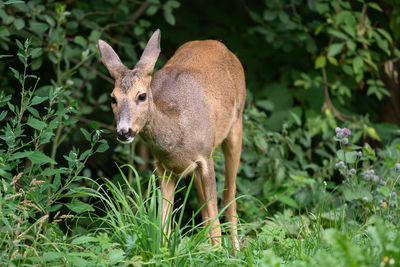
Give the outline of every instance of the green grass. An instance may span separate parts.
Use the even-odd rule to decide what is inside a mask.
[[[18,202],[10,202],[10,195],[2,193],[0,203],[2,217],[0,245],[2,249],[0,263],[5,266],[195,266],[361,266],[397,266],[400,262],[400,227],[377,215],[370,216],[363,224],[351,217],[350,208],[345,204],[336,209],[328,200],[313,211],[286,209],[274,213],[269,217],[246,223],[242,222],[239,226],[241,249],[234,258],[227,233],[228,224],[221,224],[224,233],[222,246],[210,246],[207,235],[209,229],[202,224],[195,224],[195,217],[201,210],[196,210],[188,221],[182,220],[193,181],[187,181],[186,186],[178,185],[175,190],[184,192],[182,204],[178,205],[170,215],[172,230],[170,237],[166,237],[161,226],[160,208],[161,196],[156,178],[153,174],[143,189],[141,179],[132,165],[122,168],[131,168],[135,174],[134,185],[129,185],[121,169],[122,183],[114,183],[104,178],[99,182],[86,178],[93,188],[77,187],[71,190],[70,194],[84,197],[98,209],[70,220],[58,222],[53,217],[53,222],[43,217],[38,218],[36,222],[31,220],[24,210],[12,205]],[[71,230],[60,231],[61,222],[67,222]],[[86,229],[81,228],[85,221],[89,223]],[[24,197],[25,193],[13,198]],[[245,197],[240,201],[247,201]]]
[[[126,166],[135,172],[135,186],[127,185],[127,180],[122,171],[124,186],[103,179],[105,183],[99,186],[97,190],[79,188],[75,190],[101,202],[96,205],[104,207],[101,217],[94,215],[90,233],[75,238],[70,242],[75,243],[79,240],[91,239],[91,244],[81,244],[92,253],[96,245],[106,248],[96,264],[103,265],[118,263],[122,266],[138,266],[142,265],[163,266],[324,266],[379,266],[382,262],[387,266],[396,266],[400,261],[400,228],[378,216],[371,216],[363,225],[351,219],[346,205],[339,208],[329,207],[328,203],[322,203],[316,212],[300,212],[296,214],[289,208],[268,218],[261,218],[257,222],[241,224],[239,228],[242,250],[233,258],[227,234],[228,224],[221,224],[224,234],[222,247],[210,246],[207,236],[208,228],[195,223],[194,217],[200,210],[196,211],[188,222],[183,223],[182,217],[192,183],[188,182],[188,187],[184,195],[183,203],[170,214],[172,225],[172,234],[168,239],[164,234],[161,227],[160,209],[161,197],[155,175],[151,176],[147,188],[141,188],[141,179],[132,166]],[[110,258],[117,258],[115,262],[106,262]],[[177,184],[176,192],[183,189]]]

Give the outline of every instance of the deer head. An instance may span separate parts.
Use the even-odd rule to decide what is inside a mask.
[[[102,61],[115,81],[114,89],[111,94],[111,104],[117,124],[117,139],[123,143],[129,143],[133,141],[135,136],[145,125],[148,120],[151,113],[152,97],[150,86],[154,67],[160,52],[160,30],[156,30],[151,37],[144,50],[140,59],[132,70],[128,69],[122,62],[111,46],[101,40],[97,41],[100,52],[100,56]]]

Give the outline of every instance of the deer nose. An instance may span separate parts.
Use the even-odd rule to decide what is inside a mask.
[[[136,134],[136,132],[130,128],[122,128],[117,131],[117,136],[118,140],[123,141],[125,141],[134,138]]]

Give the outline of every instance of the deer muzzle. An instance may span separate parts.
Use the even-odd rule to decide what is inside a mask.
[[[132,128],[128,127],[117,127],[117,140],[121,142],[122,143],[126,143],[124,144],[130,143],[133,141],[136,135],[136,133]]]

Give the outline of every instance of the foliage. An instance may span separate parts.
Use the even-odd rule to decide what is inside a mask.
[[[40,48],[30,49],[31,42],[28,38],[24,44],[17,41],[18,49],[17,59],[23,64],[23,72],[10,68],[14,76],[18,80],[21,90],[20,104],[14,104],[10,101],[14,96],[3,94],[1,106],[9,108],[1,113],[2,119],[9,119],[1,128],[0,173],[2,177],[1,206],[0,210],[1,216],[2,263],[9,265],[16,262],[40,263],[46,260],[36,257],[48,249],[52,243],[61,239],[63,235],[56,223],[66,219],[70,217],[63,206],[79,214],[93,209],[91,206],[75,198],[64,205],[60,200],[73,197],[69,190],[76,185],[81,178],[79,175],[83,169],[89,157],[98,152],[104,152],[108,147],[107,142],[100,139],[101,130],[93,130],[92,134],[83,129],[82,133],[90,144],[90,148],[81,153],[74,146],[64,158],[67,166],[62,168],[56,160],[55,156],[60,140],[60,128],[76,123],[69,116],[75,112],[76,101],[69,103],[62,87],[50,86],[46,87],[46,95],[39,96],[36,90],[41,78],[29,73],[30,58],[40,52]],[[41,238],[45,240],[50,240],[50,244],[42,243]],[[45,146],[50,144],[52,148],[45,151]],[[52,223],[49,222],[52,213]]]
[[[0,69],[4,75],[0,76],[0,177],[0,264],[9,266],[36,265],[118,266],[165,265],[226,266],[396,266],[400,261],[399,196],[400,192],[399,131],[398,73],[399,69],[400,7],[395,0],[375,1],[310,0],[306,1],[233,1],[228,9],[225,2],[205,1],[121,1],[111,0],[89,1],[12,1],[0,2]],[[244,119],[243,150],[237,183],[242,250],[234,258],[227,230],[228,224],[222,223],[224,235],[222,248],[208,245],[208,228],[198,221],[200,211],[190,177],[176,186],[177,208],[169,215],[173,226],[172,236],[166,238],[161,227],[160,209],[161,195],[148,159],[138,157],[140,143],[129,146],[117,145],[107,130],[113,130],[111,113],[107,99],[113,83],[99,62],[96,41],[101,38],[109,42],[129,67],[135,64],[151,31],[161,27],[163,52],[156,67],[160,67],[182,43],[189,40],[210,38],[222,40],[239,57],[245,68],[248,90]],[[214,156],[220,199],[222,194],[224,166],[222,153],[218,149]]]

